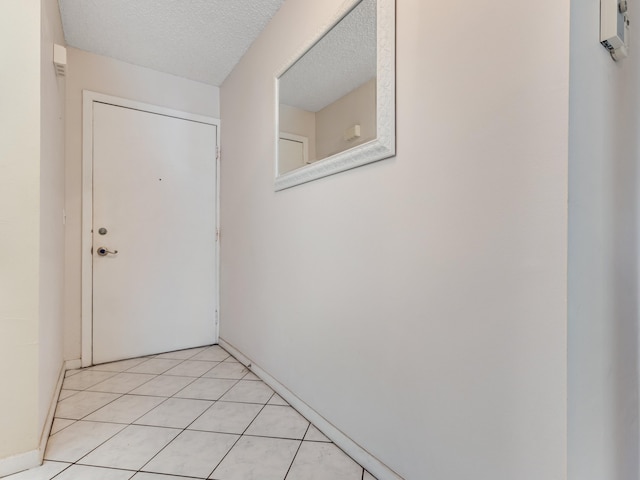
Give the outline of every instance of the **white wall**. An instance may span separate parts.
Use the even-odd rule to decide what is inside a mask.
[[[640,16],[637,2],[630,2],[631,28],[630,58],[618,63],[613,62],[608,53],[598,42],[600,13],[598,0],[572,1],[571,48],[569,234],[569,339],[568,350],[569,386],[569,478],[573,480],[635,480],[639,478],[638,403],[638,188],[639,136],[640,32],[634,20]]]
[[[3,393],[0,397],[0,459],[37,449],[38,405],[38,358],[39,248],[40,88],[40,0],[5,0],[0,9],[0,57],[4,66],[0,81],[0,228],[0,354],[0,375]]]
[[[274,73],[299,45],[329,19],[342,0],[317,2],[287,1],[221,88],[223,162],[221,176],[221,335],[343,432],[406,479],[454,479],[531,480],[564,478],[566,465],[566,294],[569,0],[520,1],[506,9],[499,0],[460,3],[413,0],[397,0],[397,157],[279,192],[273,192]],[[434,44],[442,37],[451,43],[445,49]]]
[[[81,208],[82,183],[81,173],[82,133],[82,90],[85,89],[187,112],[219,118],[219,88],[93,54],[73,48],[68,48],[68,59],[66,122],[66,198],[65,205],[67,216],[65,302],[65,359],[78,359],[81,355]]]
[[[0,476],[35,465],[40,459],[40,439],[47,431],[46,420],[62,365],[62,288],[64,277],[64,229],[62,223],[62,208],[64,196],[64,83],[57,79],[52,62],[53,42],[64,43],[57,2],[53,0],[11,0],[3,3],[0,13],[0,57],[6,68],[0,78],[2,114],[0,118],[0,253],[0,373],[3,384],[0,400]]]
[[[57,0],[42,0],[41,71],[41,119],[40,142],[41,146],[40,169],[40,256],[39,367],[39,402],[38,415],[40,430],[43,428],[53,397],[63,360],[64,244],[65,236],[62,211],[64,207],[64,116],[65,83],[64,78],[56,76],[53,60],[53,43],[64,45],[64,38]]]

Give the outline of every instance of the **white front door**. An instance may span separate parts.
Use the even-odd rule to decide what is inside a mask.
[[[92,300],[92,364],[210,344],[216,341],[216,187],[216,160],[217,136],[216,125],[104,103],[93,102],[93,182],[92,269],[93,273]]]

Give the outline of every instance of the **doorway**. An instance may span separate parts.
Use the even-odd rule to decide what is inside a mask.
[[[83,201],[82,366],[216,343],[218,330],[218,245],[217,241],[218,203],[218,170],[217,166],[219,130],[218,120],[85,91],[83,129]]]

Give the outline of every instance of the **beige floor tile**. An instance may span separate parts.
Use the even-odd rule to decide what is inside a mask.
[[[199,353],[190,359],[195,360],[217,361],[218,362],[223,361],[230,357],[228,353],[220,347],[216,345],[214,345]]]
[[[70,377],[65,378],[63,384],[63,388],[69,390],[84,390],[115,375],[115,372],[107,372],[88,370],[84,370],[79,373]]]
[[[14,480],[85,480],[179,480],[187,478],[222,480],[286,480],[322,480],[376,480],[372,476],[337,447],[261,380],[219,346],[214,345],[121,361],[68,372],[59,398],[51,434],[45,454],[45,466],[5,478]]]
[[[288,480],[361,480],[363,475],[363,468],[355,462],[337,447],[333,443],[310,442],[304,441],[302,444],[296,456],[289,472],[286,478]]]
[[[49,480],[62,471],[70,466],[70,463],[65,463],[49,461],[45,461],[43,465],[28,470],[4,477],[3,480]]]
[[[151,358],[127,370],[127,372],[132,373],[159,374],[163,373],[179,364],[182,360],[170,359]]]
[[[128,395],[124,395],[86,417],[85,420],[92,421],[119,423],[129,424],[141,417],[164,401],[164,397]]]
[[[246,435],[252,435],[302,440],[309,426],[309,422],[296,411],[292,408],[287,406],[267,405],[263,409],[245,432]]]
[[[273,390],[262,382],[240,380],[229,392],[220,399],[226,401],[238,402],[257,403],[266,404],[273,394]]]
[[[270,398],[270,399],[268,403],[270,405],[278,405],[289,406],[289,404],[276,393]]]
[[[207,349],[209,347],[199,347],[195,348],[164,353],[158,355],[154,358],[165,359],[171,359],[186,360],[191,358],[197,354]]]
[[[237,382],[234,380],[199,378],[190,384],[175,395],[175,397],[210,400],[217,400],[228,391]]]
[[[299,445],[300,441],[271,438],[267,438],[243,436],[232,449],[216,469],[210,478],[218,480],[283,480],[293,460]]]
[[[217,402],[188,427],[189,429],[211,431],[216,432],[242,434],[257,415],[263,407],[259,404],[255,404],[228,402]]]
[[[124,470],[78,465],[73,465],[58,476],[55,477],[55,480],[129,480],[136,472]]]
[[[108,363],[96,365],[90,368],[90,370],[104,371],[113,372],[122,372],[139,364],[149,359],[145,357],[138,357],[140,358],[135,358]]]
[[[172,396],[195,380],[195,378],[191,377],[165,376],[161,375],[128,393],[136,395],[147,395],[168,397]]]
[[[239,380],[249,373],[248,369],[239,363],[233,363],[221,362],[202,376],[209,378],[234,379]]]
[[[104,381],[92,386],[87,389],[89,391],[94,391],[114,393],[128,393],[134,389],[155,378],[157,375],[122,372]]]
[[[199,377],[206,373],[217,365],[218,365],[218,362],[191,360],[186,360],[174,367],[164,373],[164,375],[175,375],[182,376]]]
[[[213,401],[173,398],[169,398],[161,404],[136,421],[135,424],[157,426],[176,428],[185,428],[190,424],[212,405]]]
[[[80,460],[79,464],[125,469],[138,470],[175,438],[181,430],[153,427],[130,425],[116,435]]]
[[[159,473],[206,478],[213,470],[235,443],[239,437],[235,435],[187,430],[183,432],[144,467],[144,471]]]
[[[53,435],[49,439],[45,453],[45,459],[66,462],[75,462],[123,429],[124,425],[105,423],[78,421],[72,425]]]
[[[328,442],[332,442],[328,438],[313,425],[310,426],[303,440],[309,441]]]
[[[54,419],[50,433],[50,435],[52,435],[58,432],[76,422],[76,420],[65,419],[59,418],[54,418]]]
[[[137,472],[131,480],[188,480],[184,477],[179,477],[171,475],[161,474],[142,472]]]
[[[122,396],[118,394],[84,391],[58,402],[55,413],[55,417],[59,418],[74,419],[80,419]]]

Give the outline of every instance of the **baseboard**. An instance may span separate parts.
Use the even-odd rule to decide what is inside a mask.
[[[46,421],[43,427],[41,434],[39,446],[39,463],[41,464],[43,461],[47,443],[51,430],[54,419],[55,412],[65,376],[65,373],[68,368],[67,365],[70,362],[64,362],[61,366],[57,383],[53,394],[51,400]]]
[[[61,365],[57,382],[54,392],[51,399],[46,421],[45,422],[40,437],[39,445],[38,449],[32,450],[25,453],[2,459],[0,459],[0,478],[9,475],[24,471],[38,466],[42,464],[46,448],[48,438],[50,434],[54,418],[55,411],[65,375],[66,370],[74,368],[79,368],[80,362],[78,359],[77,361],[65,362]],[[75,362],[77,362],[78,367],[75,367]]]
[[[82,367],[82,364],[81,359],[76,359],[74,360],[67,360],[65,363],[65,370],[71,370],[78,369]]]
[[[40,463],[40,452],[38,448],[27,452],[2,459],[0,459],[0,477],[2,477],[16,473],[38,466]]]
[[[379,480],[403,480],[402,478],[333,425],[327,420],[259,366],[227,341],[219,336],[219,345],[230,353],[268,385],[303,416],[312,423],[325,435],[340,448]]]

